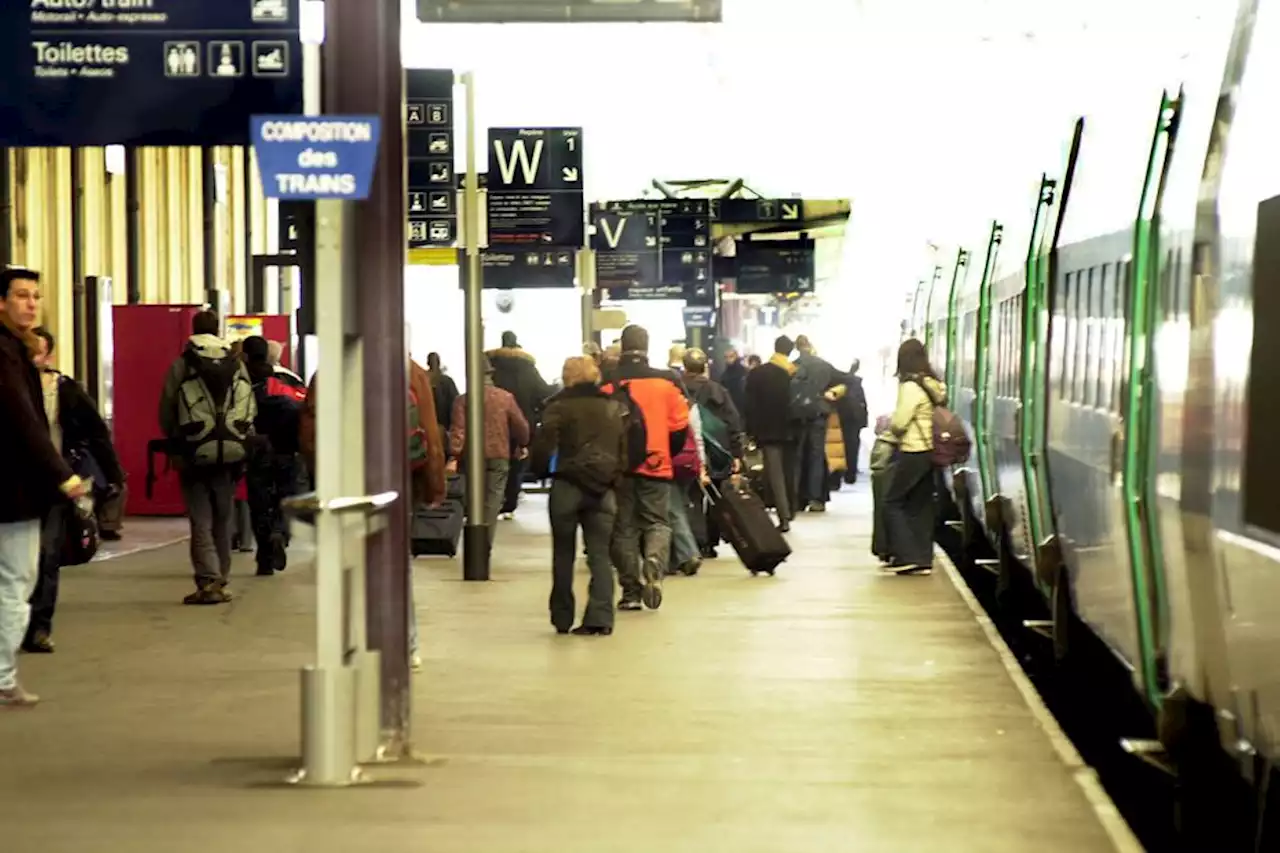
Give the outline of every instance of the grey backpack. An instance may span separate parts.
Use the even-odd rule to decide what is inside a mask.
[[[178,391],[177,418],[184,457],[197,467],[233,465],[246,461],[248,454],[248,441],[256,414],[256,405],[251,384],[241,362],[231,355],[211,356],[189,351],[183,356],[188,369]]]

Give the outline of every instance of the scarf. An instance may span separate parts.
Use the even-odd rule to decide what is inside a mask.
[[[794,375],[796,371],[796,366],[789,360],[787,356],[779,353],[775,353],[769,358],[769,363],[782,368],[790,375]]]

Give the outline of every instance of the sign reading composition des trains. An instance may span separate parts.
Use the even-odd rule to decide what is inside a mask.
[[[253,116],[251,134],[253,149],[258,158],[264,193],[267,198],[287,200],[362,200],[368,197],[376,161],[380,134],[380,119],[375,116]]]
[[[0,0],[0,146],[22,147],[132,145],[165,146],[243,145],[247,143],[250,115],[301,112],[303,99],[298,0]]]

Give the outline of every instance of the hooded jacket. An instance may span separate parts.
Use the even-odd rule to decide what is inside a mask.
[[[178,421],[178,401],[181,385],[187,377],[190,368],[189,355],[201,358],[222,359],[230,356],[231,346],[219,337],[209,334],[198,334],[190,336],[182,354],[172,364],[167,374],[159,402],[158,419],[161,432],[169,440],[181,438]],[[250,380],[246,369],[242,363],[239,369],[243,374],[246,382]],[[180,456],[173,456],[173,463],[177,466],[184,464]]]
[[[77,479],[54,445],[45,412],[44,395],[39,374],[31,360],[27,343],[5,325],[0,322],[0,439],[5,453],[3,485],[0,489],[0,524],[41,519],[64,498],[62,489]]]
[[[493,370],[493,381],[496,386],[512,394],[528,422],[534,423],[544,403],[553,392],[537,369],[535,357],[519,347],[502,347],[486,352]]]
[[[643,477],[661,480],[672,480],[674,472],[672,459],[684,446],[690,422],[689,406],[680,380],[673,372],[653,369],[640,353],[626,352],[620,357],[613,383],[605,385],[602,390],[607,394],[611,394],[615,385],[624,385],[643,414],[647,437],[648,458],[631,473]]]
[[[744,452],[744,431],[742,419],[730,392],[721,384],[711,379],[704,374],[685,374],[684,381],[690,395],[695,403],[720,419],[727,427],[730,446],[725,448],[736,458],[741,459]]]
[[[549,401],[544,412],[543,422],[530,448],[530,466],[532,471],[541,476],[551,475],[575,484],[586,492],[597,493],[605,482],[615,484],[626,472],[627,447],[622,407],[593,383],[585,382],[565,388]],[[553,473],[551,461],[554,456],[556,460]]]
[[[920,376],[912,374],[901,378],[898,390],[897,404],[890,420],[889,432],[898,438],[900,449],[904,452],[915,453],[933,451],[933,410],[936,405],[945,405],[947,400],[947,389],[945,384],[932,376]]]

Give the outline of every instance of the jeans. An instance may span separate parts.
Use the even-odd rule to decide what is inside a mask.
[[[671,568],[683,566],[697,558],[699,550],[688,516],[688,496],[689,482],[677,479],[670,482],[670,493],[668,509],[668,521],[671,529],[672,541]]]
[[[231,540],[235,482],[231,472],[225,469],[212,470],[183,470],[180,475],[180,483],[189,518],[191,534],[190,553],[197,588],[203,588],[211,584],[227,584],[231,567]]]
[[[614,591],[613,567],[610,558],[610,543],[617,512],[617,498],[612,490],[599,497],[587,493],[568,481],[557,480],[553,483],[549,498],[549,513],[552,531],[553,560],[552,565],[553,582],[549,603],[551,622],[559,630],[567,630],[572,627],[576,608],[573,585],[577,546],[577,528],[582,528],[590,579],[587,602],[581,625],[593,627],[614,627],[613,595]]]
[[[283,554],[280,565],[275,564],[277,547],[282,548],[288,537],[288,523],[280,502],[293,494],[297,479],[295,456],[288,455],[263,454],[252,461],[247,470],[247,490],[253,536],[257,545],[257,564],[260,571],[280,570],[284,568]]]
[[[65,520],[68,506],[61,504],[50,512],[42,524],[40,552],[38,560],[38,578],[30,601],[31,609],[29,624],[26,633],[26,639],[31,640],[39,633],[52,634],[59,589],[61,552],[66,525]]]
[[[512,458],[509,462],[507,477],[505,483],[504,495],[500,513],[505,514],[514,513],[518,506],[519,497],[521,493],[524,474],[528,466],[528,460]]]
[[[931,566],[933,561],[935,473],[931,451],[916,452],[898,452],[891,468],[884,496],[884,519],[889,555],[898,563],[904,565]]]
[[[12,690],[17,684],[16,656],[27,629],[30,612],[29,600],[37,579],[41,538],[41,520],[35,519],[10,523],[0,523],[0,690]]]
[[[792,474],[795,453],[794,444],[771,444],[762,446],[764,469],[763,473],[777,511],[777,516],[780,523],[789,523],[794,517],[796,507],[792,499],[794,478]]]
[[[641,560],[654,562],[660,567],[667,566],[671,544],[671,530],[668,520],[668,504],[670,497],[670,482],[634,476],[626,476],[616,490],[618,508],[610,548],[611,557],[618,572],[623,601],[639,601],[641,596]]]
[[[791,476],[797,480],[793,493],[797,500],[792,508],[794,512],[804,505],[815,502],[825,503],[827,498],[825,450],[827,423],[824,419],[812,424],[807,424],[800,429],[797,451],[797,464]]]

